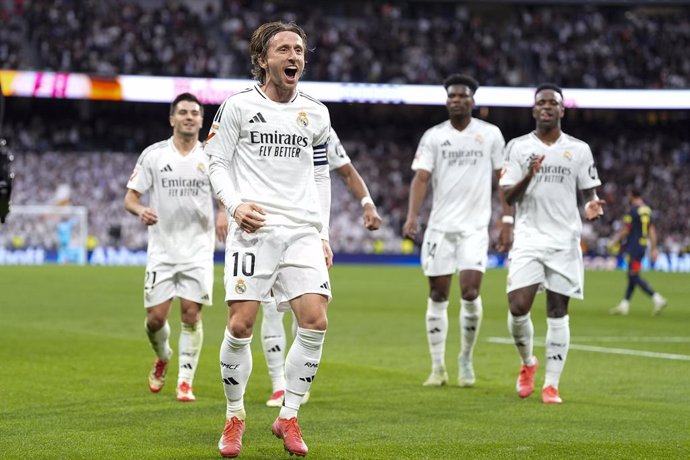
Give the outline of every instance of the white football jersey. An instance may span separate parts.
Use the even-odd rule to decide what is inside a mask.
[[[516,217],[514,231],[514,247],[567,248],[579,243],[582,227],[580,212],[577,205],[577,190],[590,189],[601,185],[590,148],[587,143],[563,133],[553,145],[546,145],[533,132],[510,141],[506,147],[505,162],[499,185],[503,187],[515,185],[527,174],[530,158],[534,156],[545,155],[540,171],[533,177],[521,199],[516,202]]]
[[[175,147],[172,138],[151,145],[142,152],[127,184],[128,188],[144,194],[150,191],[149,207],[153,208],[158,216],[158,223],[148,227],[148,254],[149,260],[166,263],[184,263],[208,260],[213,257],[215,230],[212,192],[208,172],[208,158],[204,153],[200,141],[188,155],[182,156]]]
[[[351,163],[351,160],[347,154],[337,134],[333,128],[331,128],[328,148],[327,153],[327,157],[330,171],[333,171],[347,164]]]
[[[266,225],[313,225],[320,231],[326,226],[328,217],[322,220],[320,203],[315,176],[320,175],[330,182],[327,158],[327,151],[330,128],[329,110],[322,103],[298,90],[291,102],[281,103],[270,100],[259,87],[255,85],[226,99],[216,114],[204,148],[212,163],[227,165],[228,177],[222,177],[221,190],[216,190],[220,197],[224,197],[228,208],[239,202],[255,202],[265,210]]]
[[[427,130],[421,139],[412,164],[412,170],[425,170],[431,173],[433,192],[432,207],[427,227],[446,232],[454,232],[479,229],[488,227],[491,214],[491,196],[494,171],[501,168],[505,142],[502,134],[497,126],[473,117],[467,127],[461,131],[454,128],[448,120]]]

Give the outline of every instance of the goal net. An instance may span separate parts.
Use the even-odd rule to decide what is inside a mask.
[[[86,207],[80,206],[20,205],[11,205],[10,210],[5,223],[0,225],[0,263],[9,264],[56,262],[60,264],[78,264],[83,266],[87,261],[88,215]]]

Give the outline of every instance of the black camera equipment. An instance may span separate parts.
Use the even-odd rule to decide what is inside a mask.
[[[10,211],[10,201],[14,176],[12,169],[12,163],[14,158],[8,146],[7,142],[2,136],[2,130],[4,114],[4,96],[2,92],[2,88],[0,83],[0,223],[4,223]]]

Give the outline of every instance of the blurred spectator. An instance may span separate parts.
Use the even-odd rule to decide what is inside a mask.
[[[539,81],[555,81],[564,87],[603,88],[687,88],[690,84],[690,54],[681,50],[690,48],[690,9],[682,5],[546,5],[417,1],[380,3],[359,1],[345,2],[310,2],[265,0],[147,1],[35,0],[26,3],[26,12],[1,7],[0,56],[3,67],[103,74],[134,74],[248,78],[248,33],[267,20],[299,20],[312,39],[308,46],[319,51],[310,55],[305,78],[318,81],[437,84],[449,73],[469,71],[485,86],[533,86]],[[22,43],[32,52],[18,52]],[[31,62],[23,62],[19,56],[32,56]]]
[[[144,74],[198,76],[210,77],[218,75],[219,63],[210,23],[205,23],[204,18],[212,19],[216,15],[211,11],[204,15],[193,11],[183,2],[167,2],[160,8],[154,2],[75,0],[34,0],[28,3],[25,16],[27,29],[31,31],[30,39],[35,45],[36,58],[35,67],[40,70],[53,70],[65,72],[82,72],[106,75],[125,74]]]
[[[21,52],[25,42],[26,30],[25,32],[26,23],[21,1],[4,0],[0,0],[0,28],[0,69],[17,69],[26,68],[31,65],[25,61],[26,53]]]
[[[89,233],[105,244],[122,244],[130,248],[145,248],[146,233],[137,220],[121,210],[121,190],[127,179],[142,143],[127,150],[128,136],[123,136],[109,148],[102,146],[95,150],[94,132],[86,129],[67,141],[47,128],[52,119],[34,118],[30,125],[12,124],[10,144],[14,148],[16,177],[12,200],[13,204],[53,204],[57,191],[68,187],[70,203],[87,207],[89,211]],[[596,127],[569,119],[567,132],[589,138],[603,184],[599,193],[607,202],[606,212],[602,219],[588,226],[582,235],[589,252],[605,252],[607,238],[615,232],[617,222],[624,215],[626,190],[633,185],[641,190],[654,210],[660,246],[664,250],[682,251],[690,246],[690,184],[686,179],[690,164],[690,143],[680,127],[616,126],[615,131],[607,124]],[[333,177],[331,243],[335,252],[371,252],[400,253],[402,247],[401,230],[407,209],[408,186],[412,175],[410,168],[416,144],[423,131],[418,120],[430,121],[429,113],[416,113],[412,107],[405,116],[397,106],[376,106],[353,108],[337,106],[332,112],[345,148],[365,181],[383,219],[382,228],[376,232],[366,232],[361,225],[352,225],[361,219],[361,205],[350,197],[340,177]],[[143,119],[122,120],[117,117],[101,121],[121,133],[155,129]],[[29,228],[22,236],[24,245],[43,244],[56,245],[43,240],[54,238],[54,232],[47,233],[39,228]],[[11,247],[13,234],[0,231],[0,246]],[[364,126],[352,120],[362,119],[360,111],[371,115]],[[500,206],[495,202],[492,223],[501,217]],[[428,206],[421,214],[421,222],[428,214]],[[506,137],[517,129],[506,129]],[[498,237],[494,228],[493,241]],[[396,123],[390,122],[395,113]]]

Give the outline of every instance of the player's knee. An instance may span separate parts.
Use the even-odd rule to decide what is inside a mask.
[[[154,314],[148,313],[146,321],[147,329],[151,332],[156,332],[163,328],[167,320],[166,316],[161,314]]]
[[[550,318],[561,318],[567,315],[567,306],[559,305],[555,306],[554,306],[547,308],[547,316]]]
[[[432,301],[437,302],[446,302],[448,299],[448,293],[445,291],[438,289],[431,289],[429,297],[430,297]]]
[[[197,323],[197,322],[201,321],[201,310],[187,310],[182,312],[181,316],[181,320],[183,323],[192,325]]]
[[[568,312],[568,304],[560,298],[558,299],[547,299],[547,316],[550,318],[560,318],[565,316]]]
[[[479,289],[475,287],[466,287],[466,288],[462,290],[462,299],[466,301],[474,301],[479,295]]]
[[[182,306],[182,311],[180,317],[183,323],[190,324],[195,324],[201,321],[201,308],[195,304],[190,305]]]
[[[233,318],[228,326],[228,329],[233,337],[240,338],[247,338],[251,336],[253,332],[253,322]]]
[[[324,315],[320,315],[309,317],[302,318],[299,325],[300,328],[305,329],[323,331],[327,330],[328,324],[328,320],[325,314]]]
[[[509,302],[509,307],[510,313],[514,316],[523,316],[529,313],[531,309],[531,305],[521,299],[514,299]]]

